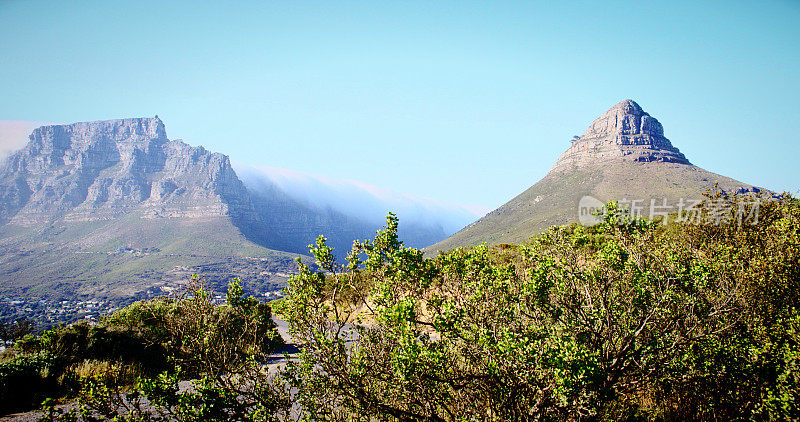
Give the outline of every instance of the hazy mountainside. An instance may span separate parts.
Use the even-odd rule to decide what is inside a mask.
[[[329,240],[328,245],[335,247],[334,252],[338,258],[343,260],[355,239],[366,239],[372,237],[385,221],[381,221],[380,217],[385,218],[387,212],[392,211],[388,209],[376,214],[377,220],[369,220],[346,214],[330,207],[318,207],[299,200],[263,179],[245,179],[258,215],[270,223],[279,238],[286,240],[284,250],[302,253],[308,252],[308,245],[313,244],[318,235],[323,235]],[[441,226],[429,226],[421,227],[412,223],[404,222],[401,237],[406,244],[420,248],[447,237]]]
[[[616,199],[629,207],[640,207],[641,216],[649,217],[651,203],[666,208],[654,208],[652,212],[675,211],[682,198],[687,205],[692,200],[702,199],[702,193],[716,184],[726,192],[760,191],[753,186],[707,171],[692,164],[664,135],[662,125],[632,100],[625,100],[615,105],[594,121],[582,136],[573,138],[569,147],[558,159],[544,178],[510,201],[443,241],[426,248],[426,252],[433,253],[466,245],[512,243],[523,241],[551,226],[578,221],[579,203],[584,196],[590,196],[604,202]]]
[[[294,253],[305,253],[320,233],[326,236],[342,258],[355,238],[371,238],[388,210],[382,210],[373,222],[297,199],[267,179],[249,177],[247,187],[238,176],[227,156],[167,138],[163,122],[156,117],[44,126],[34,130],[27,145],[0,162],[0,295],[12,294],[62,296],[124,296],[169,289],[196,271],[221,284],[237,274],[254,290],[272,290],[295,268]],[[401,235],[408,244],[421,247],[447,237],[441,226],[406,224]]]
[[[234,168],[251,194],[260,215],[268,216],[279,236],[287,238],[299,237],[310,240],[301,245],[306,245],[322,232],[339,253],[349,250],[353,239],[364,239],[373,237],[376,230],[384,225],[387,212],[394,212],[401,221],[399,235],[407,246],[420,248],[441,240],[482,215],[479,211],[461,205],[444,203],[428,198],[421,198],[350,180],[341,180],[279,168],[250,166],[234,163]],[[297,218],[303,218],[302,224],[297,225]]]
[[[384,225],[387,210],[396,213],[403,225],[408,224],[432,227],[440,227],[448,235],[452,234],[483,215],[491,209],[478,206],[449,203],[426,197],[422,197],[385,188],[350,179],[340,179],[282,168],[244,165],[233,160],[232,164],[240,178],[249,189],[254,188],[258,189],[265,184],[282,191],[295,200],[317,209],[328,208],[373,224]]]
[[[4,120],[0,119],[0,164],[11,154],[16,151],[21,149],[26,145],[33,130],[41,126],[49,124],[45,122],[40,122],[13,120]]]

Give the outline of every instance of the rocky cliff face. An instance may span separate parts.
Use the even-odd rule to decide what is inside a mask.
[[[247,280],[252,289],[279,289],[282,278],[275,275],[294,268],[293,255],[270,249],[277,237],[258,216],[246,189],[232,168],[227,156],[168,139],[164,125],[157,117],[45,126],[34,130],[27,145],[0,164],[0,295],[28,295],[33,297],[73,299],[77,297],[137,297],[145,291],[164,293],[186,279],[188,274],[202,273],[207,281],[224,286],[228,278],[238,275]]]
[[[681,152],[665,137],[661,123],[647,113],[633,100],[627,99],[613,106],[590,125],[583,135],[572,140],[569,148],[558,158],[551,171],[561,172],[610,160],[619,160],[642,162],[668,162],[682,164],[691,164]]]
[[[27,147],[8,158],[0,172],[0,220],[23,225],[32,225],[62,218],[69,221],[108,219],[134,211],[147,218],[185,218],[230,216],[238,218],[255,215],[246,190],[231,167],[227,156],[167,139],[163,122],[156,117],[102,121],[40,127],[33,132]]]

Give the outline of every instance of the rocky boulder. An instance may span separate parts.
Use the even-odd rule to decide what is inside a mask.
[[[635,101],[628,99],[613,106],[590,125],[582,136],[573,139],[569,148],[562,154],[551,168],[551,172],[561,172],[610,160],[619,160],[645,162],[657,161],[691,165],[687,158],[665,137],[661,123],[642,109]]]

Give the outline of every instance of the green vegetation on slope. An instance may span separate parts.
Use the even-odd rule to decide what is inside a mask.
[[[216,218],[179,220],[161,219],[143,219],[135,214],[107,221],[67,222],[60,221],[44,227],[0,226],[0,246],[4,251],[0,258],[0,296],[22,296],[53,300],[69,300],[77,298],[104,299],[133,298],[149,289],[155,294],[185,282],[191,274],[202,272],[209,283],[223,289],[230,279],[237,276],[248,281],[248,291],[257,292],[280,289],[286,279],[283,274],[294,271],[294,260],[298,255],[266,249],[247,240],[226,218]]]
[[[485,243],[490,245],[523,242],[555,225],[562,225],[577,221],[579,200],[586,194],[602,201],[642,200],[645,216],[649,215],[650,199],[656,200],[659,205],[664,198],[672,206],[681,198],[700,200],[704,192],[717,186],[728,192],[734,192],[740,188],[750,188],[751,186],[691,165],[656,162],[618,161],[548,173],[544,178],[510,201],[448,238],[424,250],[429,255],[463,246],[473,246]]]
[[[575,225],[555,227],[523,245],[458,249],[427,261],[418,250],[404,248],[397,240],[394,219],[374,241],[361,243],[344,268],[331,263],[329,248],[321,241],[313,251],[325,273],[304,269],[290,282],[289,295],[280,308],[290,321],[293,334],[306,342],[290,380],[301,406],[320,420],[437,420],[441,421],[602,420],[797,420],[800,413],[800,206],[787,200],[762,203],[757,225],[664,225],[630,220],[612,203],[607,208],[603,223],[590,229]],[[354,337],[347,324],[367,320]],[[730,198],[735,211],[739,198]]]
[[[0,362],[0,414],[37,406],[47,399],[50,416],[68,420],[79,415],[85,420],[110,418],[122,410],[131,419],[147,412],[150,419],[182,417],[191,417],[195,420],[214,419],[222,412],[241,414],[249,409],[275,405],[264,402],[243,404],[237,395],[230,396],[240,385],[237,376],[261,377],[261,364],[283,343],[271,319],[270,306],[245,297],[237,281],[229,286],[226,304],[216,306],[200,284],[193,285],[186,296],[175,298],[164,297],[136,303],[111,315],[95,326],[79,323],[45,332],[38,337],[28,336],[2,355]],[[80,406],[65,413],[54,411],[52,398],[77,398]],[[193,380],[194,390],[179,389],[181,380]],[[150,405],[143,409],[142,394],[149,399]]]
[[[141,303],[119,312],[98,327],[126,338],[159,340],[137,344],[155,346],[150,359],[166,364],[166,370],[154,364],[138,369],[128,391],[114,389],[121,383],[107,373],[132,378],[112,363],[106,372],[83,369],[77,383],[79,409],[87,420],[96,417],[124,420],[291,420],[350,421],[699,420],[798,420],[800,413],[800,203],[789,198],[761,203],[757,223],[738,225],[737,214],[743,198],[717,195],[711,200],[731,206],[718,224],[664,224],[632,219],[613,202],[607,205],[600,224],[590,228],[574,225],[555,227],[523,244],[461,248],[427,260],[419,250],[404,247],[397,237],[397,220],[392,214],[374,240],[355,243],[345,265],[338,265],[322,237],[312,249],[320,271],[299,263],[299,274],[290,280],[287,298],[274,306],[289,321],[291,334],[301,347],[298,359],[289,361],[277,379],[268,374],[266,349],[252,333],[273,333],[267,306],[243,298],[239,284],[231,285],[226,306],[214,307],[202,292],[182,301],[158,300]],[[41,374],[77,373],[74,364],[99,355],[80,354],[52,346],[51,337],[89,329],[72,327],[30,341],[38,346],[27,350],[21,341],[0,371]],[[48,362],[38,360],[44,350],[44,358],[71,361],[67,371],[36,371]],[[124,362],[139,349],[132,347],[126,356],[100,355],[103,362]],[[70,416],[48,407],[53,417],[68,420]],[[194,379],[191,389],[180,388],[180,379]],[[28,356],[31,361],[15,362],[18,356]]]

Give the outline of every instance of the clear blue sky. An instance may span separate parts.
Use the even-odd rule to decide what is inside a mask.
[[[378,2],[303,2],[134,2],[0,1],[0,119],[60,122],[158,115],[166,122],[168,135],[224,153],[243,163],[287,168],[339,178],[351,178],[392,189],[446,201],[495,207],[542,178],[573,135],[581,134],[594,118],[620,100],[632,97],[664,125],[667,137],[697,165],[753,184],[796,193],[800,187],[800,104],[800,1],[643,2]]]

